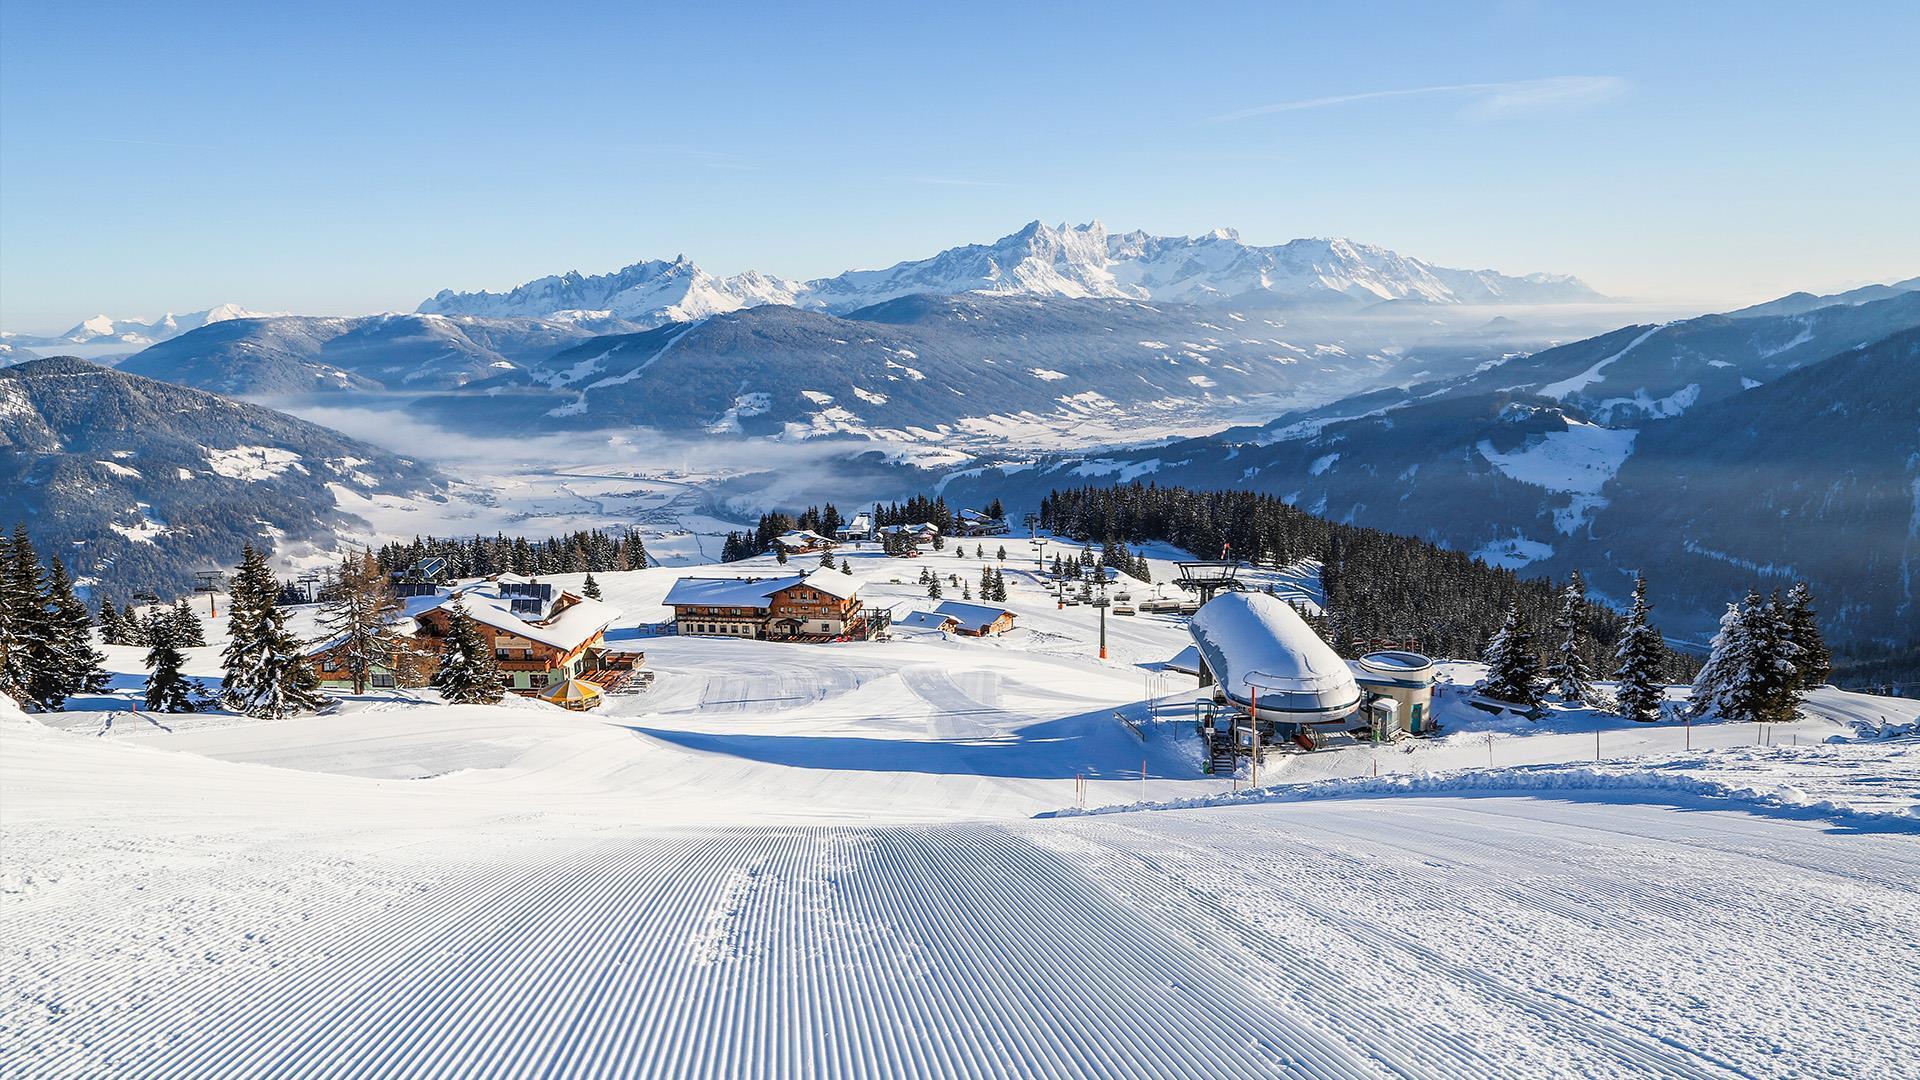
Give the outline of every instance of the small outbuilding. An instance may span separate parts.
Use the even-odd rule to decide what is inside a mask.
[[[955,623],[954,631],[962,635],[979,637],[1003,634],[1013,628],[1015,616],[1013,612],[999,606],[960,601],[943,601],[932,610],[936,614],[950,617]]]
[[[1423,735],[1433,732],[1432,699],[1436,676],[1435,664],[1429,657],[1409,651],[1391,650],[1369,653],[1350,663],[1355,680],[1367,698],[1370,710],[1381,715],[1382,720],[1374,723],[1375,735],[1392,737],[1400,733]],[[1392,709],[1371,707],[1391,703]]]

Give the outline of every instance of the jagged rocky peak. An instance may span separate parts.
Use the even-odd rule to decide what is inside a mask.
[[[1302,239],[1271,246],[1248,245],[1233,228],[1218,228],[1195,237],[1110,232],[1099,219],[1075,226],[1034,221],[994,242],[959,245],[925,258],[800,282],[750,270],[726,278],[711,275],[686,258],[642,261],[605,275],[568,274],[538,279],[503,293],[441,291],[420,306],[420,311],[510,317],[567,317],[583,313],[658,325],[767,303],[845,312],[913,294],[953,295],[972,292],[1200,304],[1245,300],[1281,303],[1404,300],[1443,304],[1516,302],[1545,303],[1600,299],[1572,275],[1536,274],[1517,275],[1439,267],[1378,246],[1337,238]]]

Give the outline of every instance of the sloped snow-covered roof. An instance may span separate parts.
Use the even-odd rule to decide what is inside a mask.
[[[808,573],[761,578],[711,577],[684,577],[677,580],[663,601],[667,606],[687,606],[768,608],[773,594],[798,586],[804,585],[840,599],[850,599],[858,593],[859,580],[847,572],[822,568]]]
[[[831,539],[810,530],[793,530],[781,534],[775,537],[775,542],[790,548],[803,548],[832,543]]]
[[[804,585],[840,599],[850,599],[857,595],[860,583],[852,574],[836,569],[829,569],[822,567],[804,576]]]
[[[962,601],[944,601],[933,608],[936,613],[952,617],[963,626],[976,629],[989,625],[1004,615],[1009,615],[1013,613],[1005,608]]]
[[[762,578],[720,577],[685,577],[678,579],[670,589],[663,602],[669,606],[739,607],[764,608],[770,606],[770,597],[778,591],[799,584],[806,576],[799,574],[790,574],[777,577]]]
[[[500,582],[486,582],[463,589],[433,605],[429,610],[451,606],[454,599],[459,599],[474,619],[497,630],[569,652],[601,633],[620,612],[607,603],[589,598],[578,598],[545,619],[537,622],[529,622],[511,611],[513,597],[500,593]]]
[[[952,616],[932,611],[914,610],[893,619],[891,625],[895,627],[936,630],[944,628],[957,620]]]
[[[1229,699],[1240,705],[1251,705],[1257,693],[1260,713],[1306,722],[1350,715],[1361,697],[1351,668],[1305,622],[1285,600],[1262,593],[1227,592],[1206,603],[1192,618],[1189,626],[1198,649]]]

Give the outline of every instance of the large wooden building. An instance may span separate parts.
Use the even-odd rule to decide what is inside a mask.
[[[671,588],[664,602],[674,610],[675,631],[684,636],[734,637],[767,640],[827,640],[871,637],[886,621],[870,616],[858,596],[859,581],[843,571],[820,568],[810,573],[764,578],[708,577],[682,577]]]
[[[495,579],[465,588],[417,616],[418,637],[431,641],[446,636],[455,599],[463,605],[492,649],[509,689],[523,695],[538,695],[549,687],[573,678],[593,679],[630,670],[643,658],[639,654],[608,648],[604,634],[618,610],[604,603],[507,573]]]

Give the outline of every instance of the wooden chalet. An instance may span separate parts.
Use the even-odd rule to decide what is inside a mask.
[[[821,569],[806,573],[766,578],[690,577],[678,579],[663,602],[673,608],[676,631],[683,636],[731,637],[778,641],[825,641],[848,638],[865,640],[886,626],[887,618],[868,613],[858,595],[859,582],[844,571]]]
[[[446,601],[447,593],[427,585],[419,589],[403,588],[396,582],[395,593],[399,607],[391,622],[398,644],[393,654],[374,664],[368,672],[368,690],[383,690],[424,684],[438,661],[438,644],[424,641],[418,635],[417,615]],[[303,654],[310,664],[322,690],[354,692],[354,678],[345,655],[343,637],[335,636],[310,643]]]
[[[1010,529],[1004,519],[991,517],[984,513],[967,508],[960,511],[955,517],[955,529],[962,537],[977,537],[1007,535]]]
[[[1012,629],[1015,617],[1013,612],[1001,607],[964,601],[944,601],[932,609],[934,614],[948,617],[954,621],[953,631],[962,635],[980,637],[1002,634]]]
[[[810,530],[791,530],[775,537],[773,543],[782,548],[790,555],[817,553],[832,549],[836,542],[832,539]]]
[[[454,599],[459,599],[492,649],[510,691],[531,697],[567,680],[584,679],[606,686],[614,685],[644,661],[644,654],[608,647],[604,632],[619,611],[604,603],[506,573],[490,581],[465,588],[416,617],[420,638],[434,642],[447,634]]]

